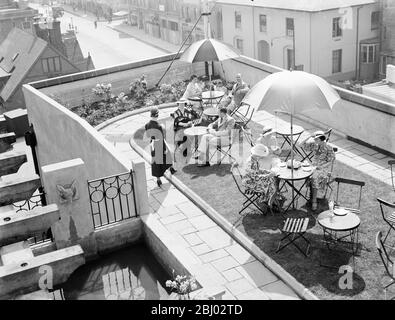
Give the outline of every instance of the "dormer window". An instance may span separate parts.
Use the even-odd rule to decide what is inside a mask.
[[[15,61],[19,55],[19,53],[17,53],[12,57],[12,61]]]
[[[9,73],[12,73],[15,69],[17,67],[13,66],[12,65],[11,71],[10,69]]]

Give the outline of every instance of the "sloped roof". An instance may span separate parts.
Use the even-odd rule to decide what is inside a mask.
[[[216,2],[220,4],[239,5],[273,8],[289,10],[304,11],[313,12],[329,10],[345,7],[360,5],[377,3],[377,0],[253,0],[255,1],[247,0],[217,0]]]
[[[47,44],[45,41],[37,37],[18,28],[14,28],[10,32],[5,40],[0,45],[0,66],[6,73],[10,73],[11,75],[7,82],[0,93],[0,97],[5,101],[7,101],[21,83],[37,60],[46,48]]]

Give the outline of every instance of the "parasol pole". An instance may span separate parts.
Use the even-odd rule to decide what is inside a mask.
[[[294,148],[293,131],[293,113],[291,110],[291,122],[290,120],[291,128],[291,173],[292,185],[294,185]],[[292,188],[292,199],[294,199],[294,188]],[[295,209],[294,204],[293,202],[293,209]]]
[[[209,35],[211,34],[209,17],[211,13],[209,7],[209,5],[208,0],[204,0],[204,24],[204,29],[205,39],[209,39]],[[208,70],[209,81],[210,91],[210,99],[212,96],[212,92],[211,88],[212,84],[211,81],[211,77],[210,68],[212,68],[212,61],[208,62],[209,67]]]

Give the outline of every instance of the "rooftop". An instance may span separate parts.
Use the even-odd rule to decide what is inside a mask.
[[[290,10],[313,12],[321,11],[338,9],[339,8],[355,6],[371,4],[378,3],[374,0],[313,0],[315,1],[307,0],[291,0],[293,1],[285,0],[256,0],[252,1],[248,0],[218,0],[217,3],[229,5],[238,5],[258,7],[273,8],[279,9]]]

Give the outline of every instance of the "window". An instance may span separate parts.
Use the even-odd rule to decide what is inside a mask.
[[[19,53],[15,53],[17,54],[14,54],[13,58],[12,56],[12,61],[15,61],[16,59],[19,55]]]
[[[375,30],[379,28],[380,11],[376,11],[371,13],[371,30]]]
[[[260,32],[266,32],[267,30],[267,24],[266,15],[259,15],[259,20]]]
[[[178,31],[178,23],[172,21],[168,21],[168,26],[170,30],[174,31]]]
[[[332,29],[332,36],[333,38],[337,37],[341,37],[342,35],[341,21],[341,17],[336,17],[338,18],[333,18]]]
[[[289,70],[294,68],[294,53],[293,49],[289,49],[288,47],[287,52],[287,69]]]
[[[342,66],[342,50],[340,49],[338,50],[336,50],[332,51],[332,73],[337,73],[341,72]]]
[[[235,28],[237,29],[241,29],[241,13],[237,11],[235,11]]]
[[[161,24],[162,28],[167,28],[167,21],[163,19],[161,21],[162,23]]]
[[[12,73],[15,69],[17,67],[13,66],[12,67],[9,72],[10,73]]]
[[[243,40],[240,38],[235,38],[235,46],[242,54],[243,52]]]
[[[46,73],[60,72],[61,70],[61,66],[60,57],[53,57],[49,58],[45,58],[41,60],[43,69],[43,72]]]
[[[294,33],[294,19],[292,18],[286,18],[286,35],[290,37],[293,37]]]
[[[379,44],[362,44],[361,47],[361,52],[360,54],[362,63],[377,63],[378,61]]]

